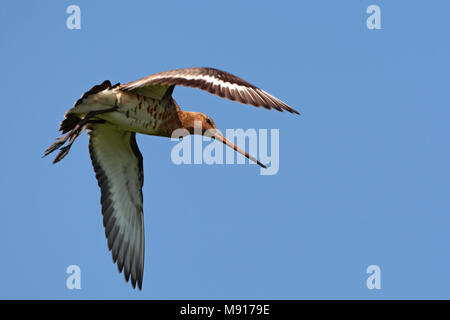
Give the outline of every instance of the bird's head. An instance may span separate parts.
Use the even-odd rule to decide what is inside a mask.
[[[217,129],[214,123],[211,118],[202,113],[198,112],[182,111],[180,117],[181,123],[183,128],[189,131],[190,134],[200,134],[204,135],[208,130],[212,130]]]
[[[226,139],[216,127],[212,119],[206,115],[199,112],[179,111],[179,118],[184,129],[188,130],[190,134],[198,134],[208,136],[212,138],[220,141],[226,145],[232,148],[243,155],[247,158],[255,162],[262,167],[266,169],[266,166],[253,157],[230,141]]]

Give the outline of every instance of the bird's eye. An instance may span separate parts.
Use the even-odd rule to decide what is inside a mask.
[[[206,118],[206,122],[211,125],[212,124],[210,119],[208,118]]]

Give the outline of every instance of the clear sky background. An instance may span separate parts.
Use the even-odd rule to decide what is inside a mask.
[[[0,298],[53,299],[345,299],[450,298],[450,132],[449,59],[450,3],[446,1],[382,1],[378,0],[308,1],[5,1],[0,8],[0,33],[1,151]],[[132,81],[158,71],[191,66],[209,66],[232,72],[275,95],[302,113],[302,117],[256,108],[228,101],[198,90],[177,87],[173,95],[184,109],[208,113],[222,131],[227,128],[280,129],[280,170],[275,176],[261,176],[256,165],[174,165],[169,156],[175,143],[166,138],[138,135],[138,143],[144,156],[144,206],[146,245],[143,291],[133,290],[114,265],[104,237],[98,187],[88,153],[86,134],[78,139],[66,159],[54,166],[51,158],[40,159],[45,149],[58,135],[58,126],[64,114],[85,91],[107,79],[114,83]],[[74,264],[81,267],[81,290],[66,289],[66,267]],[[366,8],[372,4],[380,5],[382,30],[368,30]],[[66,8],[73,3],[81,7],[81,30],[68,30]],[[381,290],[368,290],[366,267],[375,264],[381,268]]]

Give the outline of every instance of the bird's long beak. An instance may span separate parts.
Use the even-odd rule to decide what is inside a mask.
[[[233,143],[228,140],[221,134],[219,130],[215,129],[216,130],[208,130],[209,134],[206,135],[210,136],[222,142],[226,145],[232,148],[243,155],[247,158],[264,168],[268,168],[267,167],[255,158],[243,150],[241,149]]]

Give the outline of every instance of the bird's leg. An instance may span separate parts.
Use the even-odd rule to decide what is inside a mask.
[[[64,147],[60,148],[60,151],[53,161],[53,163],[59,162],[61,160],[67,155],[73,143],[76,139],[82,132],[86,124],[92,122],[98,122],[103,120],[94,120],[96,119],[90,120],[94,117],[100,114],[111,112],[117,110],[117,106],[112,108],[103,110],[92,111],[87,114],[68,134],[56,140],[45,152],[44,157],[51,153],[66,143],[67,140],[69,140],[68,144]]]

